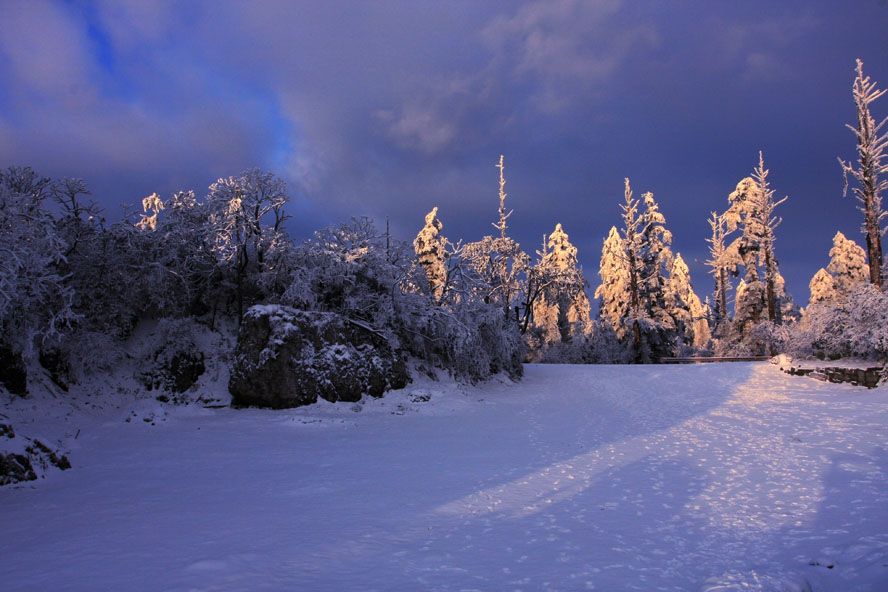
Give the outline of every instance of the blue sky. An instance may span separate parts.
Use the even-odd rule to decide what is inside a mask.
[[[791,294],[804,305],[809,278],[827,262],[832,237],[838,229],[862,244],[861,217],[851,196],[845,198],[837,157],[854,158],[854,136],[843,126],[855,117],[850,91],[856,57],[880,87],[888,87],[888,4],[884,0],[748,2],[569,0],[525,1],[221,2],[217,1],[163,2],[0,0],[0,166],[29,165],[45,175],[84,177],[111,221],[150,193],[192,189],[200,196],[214,180],[257,166],[286,178],[292,199],[292,233],[298,241],[319,227],[360,215],[373,216],[381,227],[389,215],[394,234],[411,241],[431,207],[438,206],[447,237],[473,241],[490,232],[498,211],[496,160],[504,153],[512,235],[531,253],[559,221],[577,246],[588,278],[594,289],[602,240],[618,219],[624,176],[638,193],[653,191],[702,297],[712,290],[704,265],[709,212],[723,211],[737,182],[751,172],[762,149],[776,195],[790,197],[781,209],[777,254]],[[888,97],[873,105],[876,118],[888,116]]]

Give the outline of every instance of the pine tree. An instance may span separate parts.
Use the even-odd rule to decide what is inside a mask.
[[[730,251],[735,252],[744,269],[744,274],[735,294],[734,324],[742,331],[747,323],[757,324],[760,320],[765,307],[764,289],[757,264],[761,249],[761,234],[760,213],[757,207],[759,201],[755,195],[755,181],[748,176],[739,182],[734,192],[729,195],[730,206],[724,215],[727,233],[732,233],[739,230],[741,234],[727,247]]]
[[[869,271],[864,250],[852,240],[846,238],[841,232],[837,232],[833,240],[833,246],[829,253],[831,259],[826,270],[832,277],[835,294],[839,298],[845,298],[856,287],[867,280],[869,276]]]
[[[640,285],[641,255],[644,230],[641,219],[638,214],[638,200],[634,200],[629,179],[625,177],[624,196],[624,204],[621,205],[623,222],[623,242],[626,255],[626,266],[629,278],[629,315],[632,320],[632,336],[633,348],[638,356],[641,356],[641,332],[640,319],[643,315],[640,294],[641,289]]]
[[[770,188],[767,178],[769,171],[764,168],[762,152],[759,151],[759,164],[754,170],[753,178],[757,189],[756,194],[760,202],[758,206],[761,217],[759,223],[761,227],[761,253],[764,271],[766,290],[766,300],[768,320],[773,323],[780,322],[781,307],[779,302],[785,295],[782,286],[784,282],[779,272],[777,259],[774,251],[775,229],[783,220],[774,215],[775,208],[786,201],[787,197],[775,202],[773,197],[774,191]]]
[[[642,226],[640,255],[639,294],[641,305],[649,317],[661,324],[668,330],[675,330],[675,324],[667,303],[667,278],[673,264],[673,256],[671,250],[672,234],[665,226],[666,220],[654,198],[653,193],[647,192],[642,195],[645,206],[645,211],[642,216]]]
[[[758,166],[754,169],[753,176],[742,179],[729,197],[730,206],[724,216],[727,232],[733,232],[739,229],[742,234],[727,248],[730,253],[735,253],[744,270],[743,284],[744,290],[742,296],[738,287],[735,304],[735,327],[741,331],[745,331],[762,321],[763,312],[771,323],[780,323],[781,300],[786,294],[781,295],[777,285],[780,275],[774,249],[775,236],[774,231],[781,221],[774,213],[775,208],[787,199],[775,201],[767,179],[769,171],[764,168],[763,159],[760,151]]]
[[[559,222],[544,244],[544,251],[539,253],[540,257],[537,274],[545,283],[541,291],[541,296],[534,307],[535,324],[542,329],[545,341],[550,344],[556,341],[567,342],[577,335],[584,333],[588,327],[590,306],[584,290],[586,283],[579,267],[576,247],[570,243],[568,236]]]
[[[438,208],[434,207],[425,217],[425,226],[420,230],[413,243],[415,252],[428,280],[429,293],[433,296],[436,301],[441,301],[446,283],[447,273],[447,262],[448,254],[446,248],[446,240],[440,233],[443,224],[437,217]]]
[[[820,268],[814,275],[809,284],[810,296],[808,306],[821,303],[830,303],[836,301],[836,295],[833,276],[824,268]]]
[[[882,290],[882,280],[881,265],[883,260],[881,238],[883,232],[881,224],[886,215],[881,206],[881,193],[888,188],[888,179],[880,177],[888,172],[888,159],[885,152],[888,147],[888,133],[880,135],[880,131],[888,120],[887,118],[876,124],[870,110],[870,104],[886,93],[886,89],[877,90],[876,84],[863,74],[862,61],[858,58],[855,78],[852,88],[852,94],[856,105],[857,117],[857,128],[847,125],[857,136],[858,158],[857,167],[839,158],[839,162],[842,167],[845,180],[845,193],[847,194],[847,179],[849,172],[859,184],[853,190],[861,204],[859,208],[864,214],[863,232],[866,238],[870,283]]]
[[[736,272],[737,263],[736,258],[736,252],[729,251],[725,244],[726,231],[724,218],[715,212],[711,212],[709,222],[712,232],[712,238],[706,240],[710,243],[709,251],[711,258],[704,263],[710,266],[710,273],[714,276],[715,286],[714,296],[716,304],[713,322],[713,329],[717,328],[723,321],[729,318],[727,299],[727,294],[731,287],[728,275]]]
[[[616,227],[612,227],[603,244],[599,272],[601,283],[596,289],[594,296],[599,300],[599,309],[598,318],[606,325],[617,334],[618,338],[622,340],[625,336],[625,329],[624,320],[630,316],[630,276],[627,256],[624,243]]]
[[[678,334],[684,344],[699,349],[705,348],[709,342],[711,337],[705,308],[692,288],[689,269],[679,253],[674,259],[668,282],[668,300],[671,313],[676,322]]]

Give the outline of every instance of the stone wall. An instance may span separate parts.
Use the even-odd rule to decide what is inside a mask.
[[[834,366],[824,367],[805,367],[798,365],[788,365],[780,369],[791,375],[805,376],[833,383],[849,383],[853,385],[865,386],[867,388],[875,388],[885,378],[888,371],[888,367],[877,366],[865,368],[855,368]]]

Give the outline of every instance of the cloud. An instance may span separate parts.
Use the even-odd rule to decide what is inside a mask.
[[[727,63],[740,70],[740,79],[749,84],[774,81],[780,78],[797,77],[802,74],[789,66],[792,55],[792,48],[808,39],[822,27],[822,19],[811,11],[793,11],[788,14],[753,15],[745,20],[728,20],[719,14],[713,17],[710,29],[713,33],[712,46],[722,48],[721,54]]]
[[[618,71],[633,50],[654,46],[658,38],[654,28],[641,22],[626,22],[621,13],[623,6],[621,0],[604,0],[589,2],[578,0],[540,1],[523,5],[514,15],[497,17],[481,33],[495,55],[495,62],[514,79],[528,81],[533,85],[531,91],[539,107],[546,111],[555,111],[579,99],[589,100],[589,92],[599,92]]]
[[[392,111],[378,111],[378,117],[388,125],[389,133],[401,147],[412,149],[416,149],[429,154],[436,153],[453,142],[456,137],[456,129],[452,122],[446,121],[435,109],[415,103],[409,103],[402,107],[397,115]]]
[[[82,104],[85,98],[90,100],[90,62],[89,51],[76,23],[59,5],[41,0],[35,0],[30,2],[13,2],[5,5],[3,34],[0,38],[0,52],[9,68],[5,74],[0,73],[7,81],[6,90],[14,96],[14,100],[22,101],[49,98],[61,105],[68,106]]]

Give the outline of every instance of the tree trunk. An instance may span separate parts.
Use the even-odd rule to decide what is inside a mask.
[[[722,323],[728,317],[727,294],[727,286],[726,269],[720,268],[718,275],[718,301],[717,305],[718,309],[718,316],[717,325]]]
[[[776,296],[774,282],[774,272],[772,268],[773,256],[769,248],[766,247],[765,252],[766,293],[766,301],[768,320],[772,323],[777,323]]]
[[[630,249],[628,253],[630,282],[630,308],[633,320],[633,348],[635,352],[637,361],[641,356],[641,334],[638,316],[640,309],[640,302],[635,253]]]
[[[870,282],[875,286],[881,290],[882,288],[882,278],[881,274],[882,258],[881,233],[879,226],[877,214],[875,211],[874,200],[868,198],[866,205],[866,237],[868,261],[870,272]]]

